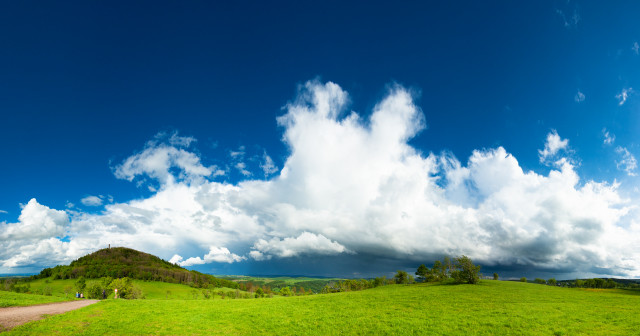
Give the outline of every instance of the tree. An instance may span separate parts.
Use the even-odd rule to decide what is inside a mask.
[[[258,287],[255,292],[255,298],[260,298],[264,296],[264,292],[262,288]]]
[[[594,287],[597,288],[604,288],[606,281],[604,279],[598,278],[594,278]]]
[[[387,281],[386,276],[381,276],[383,277],[376,277],[373,281],[373,287],[376,287],[386,285]],[[425,265],[425,269],[427,269],[426,267]],[[423,264],[422,266],[424,266]]]
[[[86,286],[86,281],[84,277],[79,277],[75,282],[75,287],[77,292],[81,293],[85,290]]]
[[[457,270],[452,273],[452,277],[459,283],[477,284],[479,281],[479,271],[481,267],[474,265],[471,259],[464,255],[461,256],[455,259],[456,266]]]
[[[453,266],[451,262],[451,259],[447,256],[445,256],[443,265],[446,269],[445,273],[445,277],[447,278],[451,277],[451,275],[454,270],[453,271]]]
[[[118,290],[118,298],[133,299],[137,299],[144,298],[141,289],[136,286],[134,286],[131,279],[127,277],[123,277],[125,278],[116,279],[111,282],[107,288],[111,291]]]
[[[289,287],[287,286],[280,289],[280,294],[283,296],[289,296],[291,295],[291,291]]]
[[[527,282],[527,278],[526,277],[522,277],[521,279],[520,277],[520,282]]]
[[[557,282],[555,278],[551,278],[547,280],[547,284],[551,286],[556,286]]]
[[[398,270],[396,275],[394,277],[395,283],[398,284],[407,284],[409,279],[408,278],[408,273],[404,271],[400,270]]]
[[[423,264],[421,264],[418,268],[415,274],[419,280],[424,281],[425,281],[428,271],[429,271],[427,267]],[[374,279],[377,280],[378,280],[378,278]],[[376,287],[378,286],[376,283]]]
[[[97,299],[101,297],[102,292],[102,288],[99,283],[94,283],[88,287],[87,290],[87,297],[91,299]]]
[[[499,277],[497,273],[493,273],[493,280],[499,280]]]
[[[102,277],[100,280],[101,287],[106,288],[108,288],[111,283],[114,279],[111,277]]]
[[[606,281],[605,288],[615,288],[617,285],[617,283],[611,279],[607,279]]]
[[[437,259],[434,263],[432,270],[435,281],[440,281],[444,280],[445,276],[445,266],[438,260]]]
[[[535,280],[534,281],[539,284],[546,284],[546,281],[543,279],[539,278],[535,278]]]

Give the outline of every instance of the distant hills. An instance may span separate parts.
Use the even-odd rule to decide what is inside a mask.
[[[195,287],[210,287],[208,286],[237,288],[237,283],[226,279],[222,279],[195,271],[191,271],[147,253],[124,247],[113,247],[99,250],[73,261],[68,266],[60,265],[42,270],[35,278],[72,279],[81,277],[90,278],[97,278],[106,277],[119,278],[126,277],[141,280],[186,284]]]

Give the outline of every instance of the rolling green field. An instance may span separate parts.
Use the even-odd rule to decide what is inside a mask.
[[[146,299],[187,299],[202,298],[202,291],[199,289],[195,290],[199,294],[195,297],[193,288],[187,285],[170,283],[150,281],[133,280],[134,285],[140,287]],[[64,298],[66,297],[73,298],[76,291],[74,285],[76,279],[54,280],[48,279],[40,279],[29,282],[32,293],[41,293],[45,287],[50,287],[52,296]],[[99,283],[100,279],[88,279],[86,282],[87,288],[94,283]],[[236,291],[230,288],[216,288],[215,293],[221,290],[227,293]],[[70,287],[71,291],[69,295],[65,294],[65,287]],[[113,293],[109,293],[109,298],[113,298]]]
[[[105,334],[137,335],[142,334],[168,335],[250,334],[316,334],[416,334],[435,335],[468,334],[495,335],[627,335],[638,334],[640,299],[638,292],[619,290],[592,290],[563,288],[524,283],[486,280],[477,285],[448,285],[424,284],[407,286],[399,285],[385,286],[363,291],[286,298],[239,300],[109,300],[75,311],[27,324],[13,330],[7,335],[57,334],[61,335],[80,334],[98,335]]]
[[[25,306],[48,303],[66,301],[65,299],[60,297],[54,296],[47,296],[30,294],[18,293],[4,291],[0,291],[0,308],[6,307],[19,306]]]
[[[286,286],[293,287],[301,287],[307,290],[311,290],[315,293],[320,293],[323,287],[330,283],[345,280],[341,278],[322,278],[300,277],[264,277],[242,276],[217,276],[218,278],[235,280],[240,283],[245,283],[250,282],[256,285],[262,286],[263,285],[269,286],[273,290],[279,289]]]

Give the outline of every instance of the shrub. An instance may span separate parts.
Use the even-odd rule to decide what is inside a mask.
[[[202,294],[205,299],[210,299],[211,295],[211,292],[208,290],[202,290]]]
[[[47,285],[42,288],[42,295],[51,296],[52,294],[52,289],[51,287]]]
[[[394,277],[394,279],[396,284],[406,284],[409,282],[408,273],[404,271],[400,270],[399,269]]]
[[[520,277],[520,282],[527,282],[527,278],[526,277],[522,277],[521,279]]]
[[[87,288],[86,293],[87,291],[87,298],[93,299],[97,299],[101,298],[103,288],[97,283],[93,284]]]
[[[280,289],[280,295],[285,296],[290,296],[292,294],[290,288],[287,286]]]
[[[86,281],[84,277],[79,277],[75,282],[75,288],[77,292],[81,293],[85,290],[86,286]]]
[[[479,274],[480,266],[474,265],[471,259],[463,255],[461,257],[455,258],[456,266],[457,270],[452,272],[452,277],[459,283],[477,284],[479,281]]]
[[[111,291],[118,290],[118,297],[126,299],[139,299],[143,298],[143,294],[140,288],[134,286],[130,278],[124,277],[125,278],[116,279],[111,282],[107,288]]]

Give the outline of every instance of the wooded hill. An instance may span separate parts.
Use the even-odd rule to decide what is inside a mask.
[[[238,284],[230,280],[220,279],[210,275],[188,270],[152,255],[132,249],[123,247],[113,247],[99,250],[73,261],[68,266],[60,265],[42,270],[35,278],[72,279],[81,277],[90,278],[98,278],[107,277],[118,278],[127,277],[133,279],[185,284],[195,287],[203,288],[212,286],[219,287],[237,288]]]

